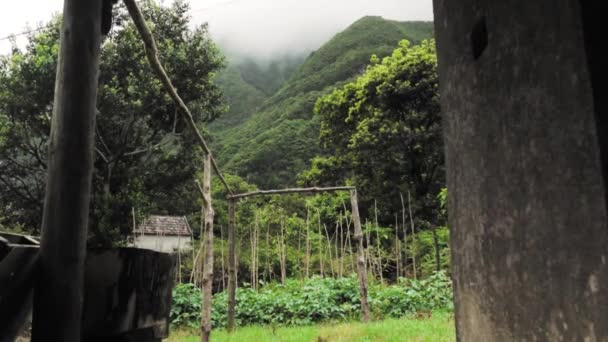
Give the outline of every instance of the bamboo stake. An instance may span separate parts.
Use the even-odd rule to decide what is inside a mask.
[[[403,266],[404,277],[407,277],[406,271],[407,263],[407,231],[405,211],[405,205],[403,195],[404,194],[400,193],[400,196],[402,208],[402,228],[404,237],[403,238],[404,243],[403,250],[404,257]]]
[[[255,263],[254,273],[255,279],[255,287],[256,291],[258,289],[259,281],[259,229],[259,224],[260,223],[256,222],[255,233],[254,235],[255,239],[255,253],[254,257]]]
[[[379,232],[380,228],[378,223],[377,206],[377,202],[378,201],[374,200],[374,209],[375,223],[376,235],[377,255],[377,259],[378,271],[380,278],[381,283],[384,283],[383,274],[382,252],[381,245],[381,238]]]
[[[372,253],[372,249],[373,247],[370,241],[370,234],[371,236],[370,230],[369,223],[366,218],[365,226],[365,230],[363,233],[365,237],[366,243],[365,254],[366,262],[367,266],[370,270],[374,279],[378,279],[377,278],[375,271],[376,271],[373,259]]]
[[[228,226],[229,253],[228,256],[228,273],[229,277],[228,284],[228,295],[227,326],[227,330],[231,333],[235,327],[235,309],[236,301],[235,297],[236,289],[236,267],[235,244],[236,235],[235,228],[236,223],[235,220],[235,211],[236,201],[230,199],[228,202],[228,217],[229,215]]]
[[[297,267],[298,277],[301,278],[301,273],[302,275],[301,268],[300,254],[301,252],[301,232],[299,229],[295,232],[297,232],[298,240],[298,246],[296,256],[296,263]]]
[[[223,230],[223,226],[220,226],[220,239],[222,242],[221,249],[221,260],[222,280],[222,291],[224,291],[226,287],[225,278],[226,280],[225,263],[224,248],[225,246],[224,241]]]
[[[306,245],[305,266],[305,270],[306,278],[310,277],[309,276],[310,262],[310,254],[311,250],[310,239],[310,233],[309,220],[310,210],[307,206],[306,225]]]
[[[286,278],[286,255],[285,246],[284,225],[284,218],[281,218],[280,231],[280,244],[279,249],[280,259],[281,281],[282,284],[285,284]]]
[[[319,264],[321,277],[324,277],[324,262],[323,254],[324,254],[322,246],[322,238],[321,227],[320,212],[317,208],[318,224],[318,236],[319,256]]]
[[[270,258],[271,248],[269,235],[270,237],[269,231],[270,227],[271,226],[267,225],[266,233],[265,256],[265,280],[267,283],[271,281],[272,280],[271,275]]]
[[[415,228],[414,223],[411,206],[411,199],[410,192],[408,189],[408,205],[410,220],[412,235],[412,245],[414,249],[412,255],[413,261],[413,265],[414,279],[417,279],[417,274],[416,255],[417,254],[416,247],[417,249],[416,241]]]
[[[327,244],[327,248],[328,252],[330,269],[331,275],[333,277],[335,277],[335,272],[333,262],[332,249],[331,244],[331,240],[329,236],[327,228],[324,222],[323,226],[326,234]]]
[[[354,237],[357,244],[357,269],[359,281],[360,297],[362,316],[363,322],[369,322],[369,316],[368,294],[367,281],[367,276],[366,265],[363,247],[363,235],[361,227],[356,190],[351,190],[350,194],[352,210],[352,215],[355,232]]]
[[[398,279],[401,273],[401,258],[400,241],[398,235],[398,216],[399,215],[395,214],[395,247],[396,267],[396,278]]]

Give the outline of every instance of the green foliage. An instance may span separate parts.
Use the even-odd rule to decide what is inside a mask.
[[[175,215],[196,212],[197,193],[192,183],[201,164],[201,154],[185,122],[179,118],[176,108],[149,66],[140,38],[123,5],[119,5],[115,11],[115,27],[103,43],[101,53],[96,125],[96,148],[91,209],[89,245],[110,245],[129,236],[132,226],[131,209],[135,208],[140,218],[150,213]],[[29,42],[24,52],[16,51],[12,55],[0,57],[0,190],[0,214],[7,224],[23,223],[33,234],[40,226],[46,171],[46,150],[52,112],[53,94],[58,48],[60,19],[56,18],[28,38]],[[205,25],[191,28],[187,2],[178,1],[169,6],[161,6],[151,1],[140,4],[145,17],[151,20],[151,26],[161,52],[161,58],[182,98],[191,109],[199,126],[214,121],[225,109],[219,88],[212,82],[213,75],[223,66],[224,60],[212,40]]]
[[[301,174],[300,181],[307,184],[332,184],[350,181],[360,189],[362,207],[371,207],[374,199],[384,211],[380,213],[380,223],[389,224],[394,219],[393,214],[401,211],[400,195],[411,193],[413,214],[419,226],[436,224],[438,206],[436,195],[444,185],[442,132],[439,102],[436,53],[434,41],[423,41],[420,45],[412,46],[404,39],[391,55],[369,66],[363,75],[317,100],[315,111],[321,121],[320,138],[325,156],[314,159],[311,170]]]
[[[363,72],[372,54],[382,57],[389,55],[399,41],[405,37],[415,42],[432,37],[432,23],[422,22],[409,22],[403,23],[386,20],[378,17],[365,17],[355,23],[332,39],[310,55],[287,82],[254,113],[237,117],[247,119],[241,123],[215,135],[214,147],[223,165],[231,171],[241,175],[261,188],[274,188],[293,184],[297,174],[308,167],[311,158],[320,153],[317,142],[320,122],[313,114],[314,105],[318,98],[326,94],[332,87],[342,84]]]
[[[433,234],[433,229],[429,230],[421,231],[416,234],[415,239],[408,237],[408,255],[413,256],[415,254],[419,263],[418,274],[423,276],[431,274],[436,271],[436,253]],[[436,227],[434,230],[437,237],[439,250],[440,264],[440,268],[443,270],[450,270],[451,258],[449,242],[449,231],[447,227]]]
[[[177,284],[172,293],[172,303],[170,315],[171,319],[171,323],[177,326],[183,326],[196,327],[200,325],[201,301],[201,291],[192,284],[185,283],[187,284]]]
[[[228,112],[210,125],[210,130],[217,134],[228,128],[236,126],[251,116],[256,109],[260,107],[267,98],[266,94],[254,86],[244,80],[239,68],[234,66],[230,66],[220,72],[215,76],[214,81],[222,91],[224,97],[229,106]]]
[[[237,295],[236,319],[239,326],[256,324],[305,325],[326,321],[342,321],[357,318],[360,310],[358,282],[356,276],[341,279],[315,277],[301,281],[292,279],[287,281],[285,285],[269,284],[258,291],[248,288],[238,288]],[[393,285],[372,284],[369,289],[369,298],[372,311],[377,318],[399,317],[420,311],[452,308],[452,297],[451,282],[445,273],[441,272],[422,280],[402,279],[400,283]],[[200,291],[191,285],[179,285],[174,292],[174,308],[171,313],[171,323],[177,325],[196,326],[200,321]],[[227,294],[224,292],[214,295],[212,320],[214,327],[224,327],[226,320]]]

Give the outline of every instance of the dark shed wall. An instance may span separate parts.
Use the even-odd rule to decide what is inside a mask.
[[[442,104],[444,118],[453,268],[458,336],[461,341],[584,341],[608,340],[608,232],[605,196],[591,82],[588,68],[581,12],[578,1],[520,1],[435,0],[435,26],[438,49]]]

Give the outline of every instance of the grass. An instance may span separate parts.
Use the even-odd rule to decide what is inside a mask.
[[[228,341],[232,342],[243,341],[268,342],[307,342],[316,341],[320,342],[349,341],[357,342],[372,341],[384,342],[395,341],[432,342],[455,341],[455,332],[453,315],[443,312],[434,312],[431,317],[425,318],[410,317],[401,319],[390,319],[364,324],[357,322],[296,327],[249,326],[238,329],[230,336],[225,330],[212,331],[212,341]],[[200,340],[196,331],[176,330],[166,342],[194,342]]]

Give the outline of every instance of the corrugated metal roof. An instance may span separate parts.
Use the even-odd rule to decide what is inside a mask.
[[[185,216],[168,216],[152,215],[142,222],[135,231],[134,234],[155,235],[182,236],[191,236],[191,229]]]

